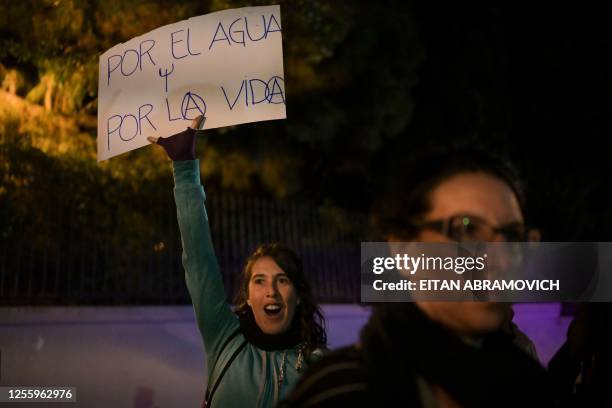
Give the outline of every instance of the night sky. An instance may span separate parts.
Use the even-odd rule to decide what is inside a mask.
[[[493,5],[488,2],[436,4],[421,2],[413,7],[419,35],[425,46],[426,59],[419,69],[419,82],[415,90],[416,108],[413,121],[402,137],[388,147],[396,154],[395,164],[410,156],[421,145],[473,144],[506,154],[517,166],[527,186],[527,217],[529,222],[543,229],[545,241],[607,241],[612,223],[612,210],[608,202],[608,189],[611,172],[610,110],[612,34],[602,9],[556,3],[554,7],[532,4],[527,8],[510,5]]]

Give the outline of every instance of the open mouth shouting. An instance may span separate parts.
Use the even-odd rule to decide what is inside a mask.
[[[281,304],[277,303],[271,303],[273,304],[268,304],[264,306],[264,312],[268,317],[272,317],[272,318],[281,316],[280,315],[282,310],[282,308]]]

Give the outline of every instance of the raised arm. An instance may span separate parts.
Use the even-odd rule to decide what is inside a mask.
[[[183,132],[168,138],[148,139],[164,147],[173,162],[173,166],[175,186],[174,191],[183,249],[182,259],[186,277],[186,283],[192,300],[199,329],[202,336],[208,361],[217,354],[222,343],[239,325],[238,320],[227,304],[219,267],[212,243],[207,213],[205,207],[205,194],[200,181],[199,163],[195,156],[195,144],[196,130],[189,128]]]

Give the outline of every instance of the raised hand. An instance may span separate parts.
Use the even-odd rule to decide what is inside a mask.
[[[183,131],[168,137],[147,137],[147,140],[163,147],[169,157],[174,161],[178,161],[195,160],[195,143],[197,131],[201,130],[203,128],[206,118],[202,115],[201,115],[194,119],[190,127]]]

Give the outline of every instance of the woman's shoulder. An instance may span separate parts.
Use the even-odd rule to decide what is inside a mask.
[[[328,348],[316,348],[311,354],[311,369],[320,366],[329,366],[341,362],[361,365],[363,361],[363,355],[360,349],[357,345],[351,345],[330,351]]]
[[[311,351],[308,358],[308,361],[310,365],[314,364],[316,361],[320,360],[323,356],[329,352],[329,350],[325,348],[318,347]]]
[[[312,362],[308,370],[298,382],[288,398],[280,407],[320,406],[335,406],[350,405],[356,402],[363,403],[368,397],[368,385],[365,367],[362,354],[356,346],[351,346],[323,354],[322,350],[318,349],[320,354],[316,360]]]

